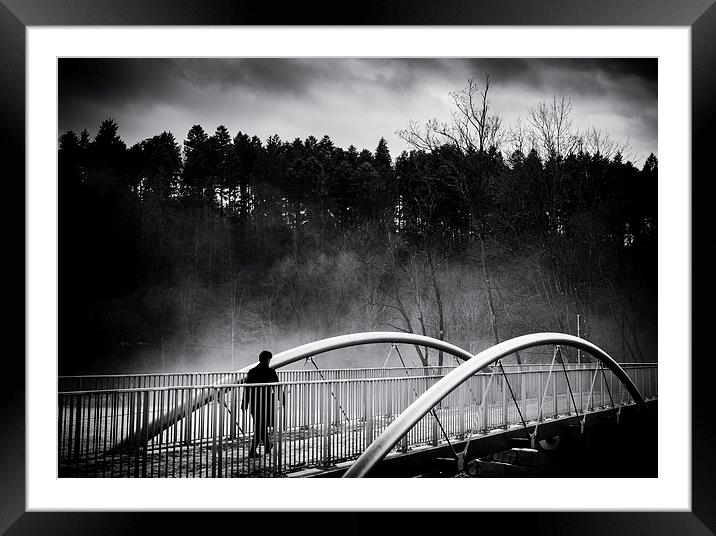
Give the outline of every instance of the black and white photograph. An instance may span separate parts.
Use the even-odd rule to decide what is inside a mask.
[[[61,57],[57,59],[58,277],[57,477],[65,478],[658,478],[658,175],[658,60],[654,57],[483,57]]]

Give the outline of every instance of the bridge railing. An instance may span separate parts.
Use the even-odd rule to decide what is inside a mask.
[[[58,376],[58,392],[74,391],[182,386],[209,385],[219,381],[226,383],[242,383],[246,376],[245,372],[228,372],[163,373],[151,374],[94,375]],[[277,371],[281,382],[335,380],[405,376],[444,375],[455,367],[406,367],[331,369],[282,369]]]
[[[221,372],[155,373],[106,375],[64,375],[58,377],[58,392],[168,387],[211,385],[219,381],[230,384],[242,383],[246,376],[246,372],[225,371]],[[331,368],[317,370],[308,368],[298,369],[281,369],[277,371],[280,382],[290,382],[378,378],[445,375],[456,367],[456,366],[400,367]],[[550,364],[526,364],[518,365],[511,363],[503,365],[506,370],[539,371],[549,370]],[[566,364],[568,368],[589,367],[594,364],[588,362],[579,364],[571,362]]]
[[[139,477],[220,477],[282,475],[305,468],[327,466],[357,457],[408,405],[440,379],[442,375],[412,375],[403,371],[401,376],[339,379],[286,381],[276,384],[183,385],[61,392],[58,401],[58,476]],[[611,372],[589,364],[568,367],[569,388],[562,370],[549,373],[549,366],[506,367],[506,374],[479,372],[446,397],[435,411],[440,423],[428,414],[397,444],[397,450],[406,451],[421,445],[436,445],[446,440],[442,431],[452,439],[520,423],[519,412],[529,421],[574,414],[572,395],[580,413],[631,403],[631,398]],[[273,448],[268,454],[263,446],[255,459],[249,456],[255,432],[251,411],[241,408],[244,398],[257,401],[256,415],[273,415],[267,422]],[[630,364],[624,366],[646,399],[657,397],[657,366],[652,364]],[[185,407],[187,416],[155,437],[140,437],[147,429],[146,424],[176,406]],[[195,409],[191,405],[202,396],[212,401]],[[507,383],[513,391],[517,405],[510,394]]]

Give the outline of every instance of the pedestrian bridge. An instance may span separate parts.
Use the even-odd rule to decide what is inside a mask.
[[[425,460],[447,451],[461,472],[470,446],[484,443],[499,434],[524,437],[531,445],[554,436],[554,424],[570,420],[582,432],[601,415],[613,415],[618,421],[623,411],[639,410],[640,418],[649,419],[648,403],[657,401],[658,368],[655,363],[619,364],[595,345],[567,334],[543,333],[510,339],[476,355],[443,341],[406,333],[372,332],[329,338],[276,354],[270,364],[279,372],[279,384],[244,384],[247,368],[227,373],[145,374],[59,377],[58,402],[58,477],[236,477],[305,476],[326,473],[343,466],[347,477],[367,476],[373,469],[389,460],[393,465],[420,452]],[[316,357],[330,350],[375,343],[386,346],[386,361],[400,362],[400,366],[347,369],[321,368]],[[266,410],[275,414],[270,434],[275,447],[268,454],[262,446],[257,457],[248,457],[254,431],[251,415],[241,409],[241,402],[249,391],[256,394],[260,390],[270,395]],[[406,367],[404,350],[414,345],[436,348],[456,358],[454,367]],[[542,362],[517,365],[509,357],[516,352],[534,347],[547,351]],[[303,369],[286,370],[283,366],[303,362]],[[574,362],[575,349],[582,353],[579,362]]]

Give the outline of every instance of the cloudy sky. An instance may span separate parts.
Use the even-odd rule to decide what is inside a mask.
[[[594,126],[619,139],[628,139],[636,162],[641,162],[651,152],[657,153],[657,61],[653,59],[463,59],[459,58],[395,59],[378,58],[228,59],[184,58],[180,59],[61,59],[59,63],[59,132],[87,129],[93,136],[102,119],[112,116],[119,124],[121,137],[130,145],[167,129],[181,142],[192,125],[199,124],[209,133],[223,123],[234,136],[238,130],[264,138],[275,133],[286,140],[328,134],[337,146],[374,149],[381,136],[386,138],[394,157],[407,146],[394,132],[405,127],[409,120],[449,119],[451,106],[449,92],[463,88],[469,76],[483,77],[488,73],[491,80],[490,101],[507,126],[526,115],[528,108],[559,94],[572,99],[574,127],[581,129]]]

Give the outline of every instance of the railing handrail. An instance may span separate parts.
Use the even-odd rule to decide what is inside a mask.
[[[134,392],[178,390],[207,389],[220,389],[240,387],[247,388],[270,386],[285,385],[290,386],[295,385],[328,384],[358,382],[375,382],[389,380],[395,380],[438,379],[444,377],[439,375],[431,375],[429,376],[409,376],[366,378],[358,378],[294,381],[262,383],[243,383],[231,384],[227,383],[217,384],[190,385],[178,386],[153,386],[132,388],[67,391],[58,392],[58,395],[68,395],[100,393],[121,392]]]
[[[106,374],[64,375],[58,375],[58,379],[101,378],[116,378],[139,377],[164,376],[185,376],[208,375],[214,374],[218,375],[241,374],[246,374],[246,372],[238,371],[229,371],[224,370],[220,371],[178,372],[140,373]],[[419,366],[415,366],[399,367],[370,367],[348,368],[322,368],[320,372],[353,371],[407,370],[417,370],[435,368],[455,369],[458,365],[437,365]],[[510,367],[549,366],[549,364],[543,363],[503,363],[504,368]],[[623,367],[628,366],[658,366],[658,362],[619,362],[618,364]],[[276,371],[280,374],[285,373],[298,373],[315,374],[316,370],[306,369],[284,369]],[[593,364],[588,362],[577,363],[575,362],[565,362],[565,366],[583,366]]]
[[[405,381],[419,379],[440,379],[444,377],[440,375],[431,375],[427,376],[395,376],[352,378],[344,378],[313,380],[300,380],[259,383],[232,383],[158,386],[151,386],[128,388],[98,389],[88,389],[69,391],[59,391],[57,395],[74,395],[99,393],[101,394],[118,393],[149,392],[175,390],[210,389],[221,389],[241,387],[247,388],[282,385],[289,386],[319,384],[335,384],[357,382],[377,382],[387,380],[400,380]],[[540,371],[505,371],[510,375],[548,373],[548,369]],[[593,366],[581,368],[575,370],[593,371],[598,369],[598,364],[592,364]],[[638,364],[639,367],[648,368],[657,368],[657,364]],[[490,372],[478,371],[472,376],[489,376]]]

